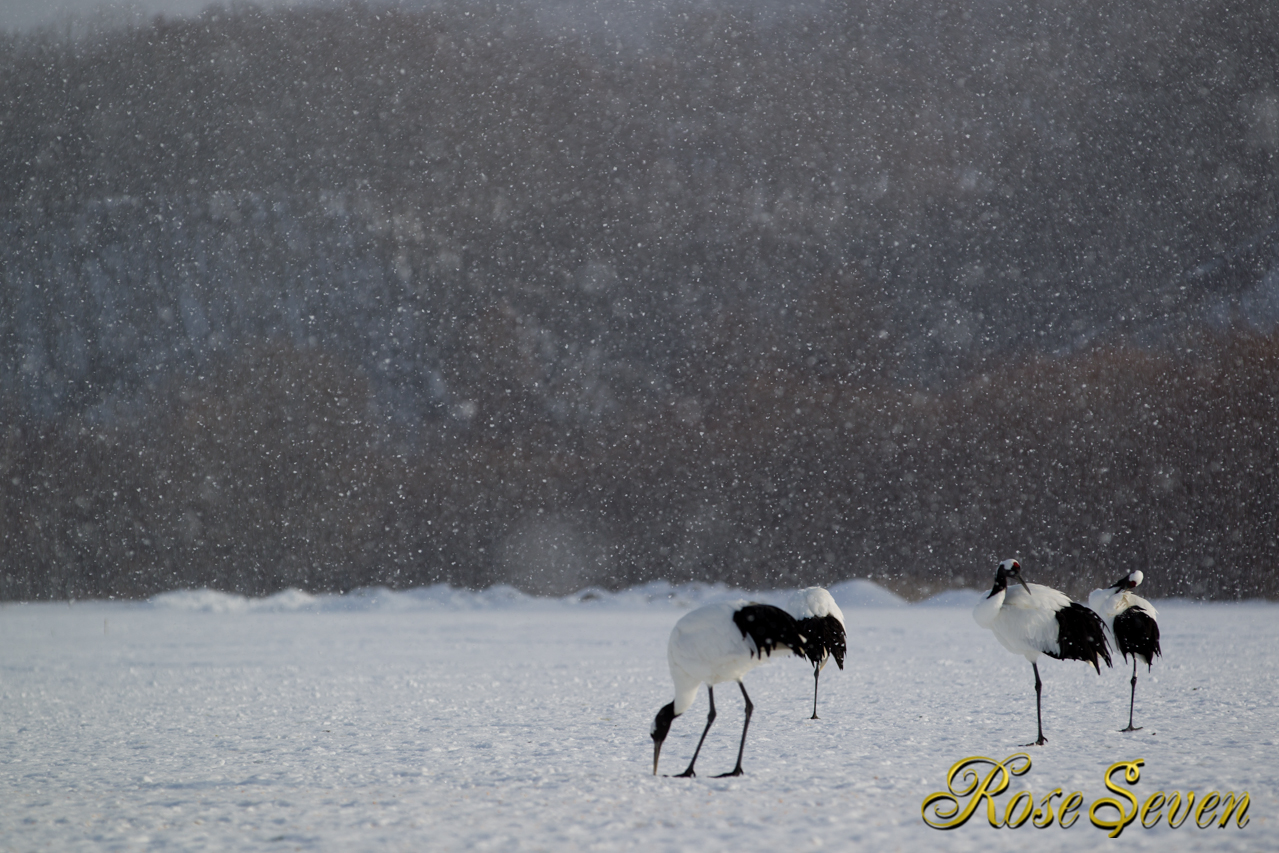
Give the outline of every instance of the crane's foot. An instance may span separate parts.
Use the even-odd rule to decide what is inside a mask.
[[[696,775],[693,769],[690,767],[680,774],[676,774],[672,777],[668,775],[668,778],[694,778]]]
[[[1047,743],[1047,738],[1041,735],[1035,742],[1031,743],[1020,745],[1024,747],[1037,746],[1043,745]]]
[[[714,777],[715,778],[737,777],[743,775],[743,771],[739,766],[732,771],[721,774]]]
[[[816,720],[820,719],[816,713],[815,713],[809,718],[812,720]]]
[[[1130,724],[1126,729],[1118,730],[1122,733],[1128,732],[1139,731],[1145,727],[1135,727]]]

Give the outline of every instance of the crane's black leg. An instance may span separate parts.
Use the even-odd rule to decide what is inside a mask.
[[[817,711],[818,680],[821,667],[815,663],[814,668],[814,698],[813,711],[811,719],[819,719]]]
[[[1047,741],[1043,733],[1042,726],[1041,700],[1042,684],[1036,662],[1031,664],[1035,675],[1036,706],[1037,712],[1038,739],[1032,743],[1023,746],[1040,745],[1046,744]]]
[[[1143,727],[1133,727],[1133,713],[1135,702],[1135,689],[1137,681],[1137,658],[1134,654],[1133,673],[1131,680],[1130,715],[1130,719],[1127,728],[1119,731],[1124,732],[1139,731]]]
[[[716,712],[713,694],[713,688],[708,684],[709,712],[706,725],[694,753],[689,765],[685,771],[677,775],[677,777],[695,777],[694,766],[703,743],[708,732],[716,717]]]
[[[733,771],[724,774],[720,774],[717,778],[741,776],[743,772],[742,767],[742,756],[748,728],[753,709],[753,705],[746,691],[743,682],[738,681],[745,703],[745,717],[739,752],[736,765]]]

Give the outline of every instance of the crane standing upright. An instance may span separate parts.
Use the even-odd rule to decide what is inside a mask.
[[[1143,573],[1138,570],[1129,573],[1107,589],[1095,589],[1089,596],[1088,606],[1099,615],[1110,630],[1118,650],[1126,660],[1131,654],[1133,661],[1130,700],[1130,716],[1128,725],[1122,732],[1138,731],[1142,728],[1133,726],[1138,660],[1145,662],[1150,670],[1153,658],[1161,655],[1160,636],[1156,610],[1151,603],[1132,592],[1144,579]]]
[[[1031,745],[1041,745],[1048,742],[1043,733],[1041,704],[1042,684],[1036,660],[1043,654],[1059,659],[1081,660],[1091,663],[1099,674],[1099,658],[1112,665],[1104,624],[1095,612],[1054,589],[1038,584],[1029,584],[1021,577],[1021,565],[1014,558],[999,563],[993,588],[986,598],[974,608],[973,617],[979,625],[992,631],[1000,643],[1011,652],[1023,655],[1032,664],[1035,680],[1038,738]]]

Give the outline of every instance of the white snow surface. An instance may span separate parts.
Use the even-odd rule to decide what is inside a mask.
[[[822,720],[810,720],[811,668],[802,660],[781,656],[745,678],[755,706],[740,779],[709,778],[732,767],[743,717],[739,691],[725,689],[694,780],[652,776],[652,715],[674,695],[664,648],[673,623],[693,605],[742,597],[783,604],[790,590],[746,594],[722,586],[650,584],[616,594],[592,589],[561,599],[534,599],[508,587],[472,592],[442,587],[315,596],[293,591],[257,601],[208,591],[172,592],[144,601],[0,605],[0,850],[670,850],[1077,850],[1112,844],[1115,850],[1259,850],[1279,848],[1279,684],[1279,604],[1159,602],[1164,656],[1137,684],[1137,733],[1117,732],[1127,721],[1128,671],[1043,659],[1045,747],[1020,748],[1035,735],[1033,673],[971,619],[978,591],[953,592],[914,606],[864,580],[831,588],[847,619],[849,660],[822,680]],[[924,797],[943,788],[950,765],[972,755],[1001,759],[1024,750],[1034,765],[996,800],[1001,811],[1014,791],[1081,790],[1086,805],[1071,828],[992,828],[980,813],[961,828],[938,832],[920,818]],[[1248,791],[1251,821],[1243,829],[1129,825],[1114,842],[1088,822],[1087,805],[1107,795],[1102,776],[1112,762],[1145,760],[1134,793]],[[683,768],[705,723],[705,691],[676,722],[663,750],[663,768]]]

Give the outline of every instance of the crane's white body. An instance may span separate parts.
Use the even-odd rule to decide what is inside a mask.
[[[1021,585],[1012,585],[983,600],[974,608],[973,617],[979,625],[992,631],[1000,643],[1011,652],[1022,655],[1033,665],[1041,654],[1059,655],[1057,612],[1071,605],[1070,598],[1056,589],[1029,582],[1030,594]]]
[[[754,641],[733,622],[733,614],[749,603],[743,600],[732,602],[714,603],[693,610],[678,620],[671,633],[668,645],[668,661],[675,688],[674,711],[677,716],[684,713],[694,701],[700,684],[713,685],[728,681],[740,681],[745,674],[765,661],[767,656],[760,653]]]
[[[845,624],[844,616],[838,605],[828,591],[822,587],[810,587],[796,591],[788,601],[787,611],[798,620],[815,617],[834,616],[841,625]]]

